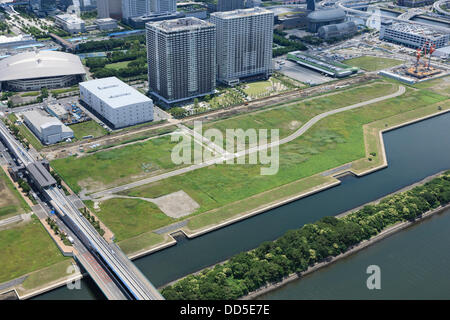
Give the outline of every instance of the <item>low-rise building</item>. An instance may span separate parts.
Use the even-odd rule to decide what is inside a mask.
[[[111,18],[102,18],[104,19],[99,19],[95,20],[95,24],[98,28],[100,30],[113,30],[117,28],[118,26],[117,21]]]
[[[73,131],[68,127],[64,125],[61,121],[54,117],[51,117],[42,113],[38,110],[31,110],[23,113],[24,122],[28,127],[43,144],[53,144],[74,137]]]
[[[351,21],[342,23],[338,24],[335,24],[323,26],[318,29],[318,36],[323,39],[325,40],[334,39],[340,39],[346,37],[350,37],[356,34],[358,30],[355,22]]]
[[[146,122],[153,120],[153,101],[149,98],[130,86],[115,77],[103,78],[80,83],[80,99],[87,107],[99,116],[114,128],[120,128]]]
[[[81,19],[75,15],[65,14],[61,14],[63,15],[56,15],[55,18],[55,24],[62,28],[66,31],[70,33],[80,33],[85,31],[85,22]]]
[[[68,118],[69,114],[69,113],[66,107],[58,103],[49,103],[51,104],[47,104],[45,108],[48,113],[49,111],[49,114],[61,120],[65,120]]]

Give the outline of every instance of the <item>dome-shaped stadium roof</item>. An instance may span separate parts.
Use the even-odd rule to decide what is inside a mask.
[[[344,20],[346,15],[344,10],[339,8],[335,8],[333,9],[327,9],[314,11],[310,13],[307,17],[308,21],[313,23],[328,22],[343,20]]]
[[[0,60],[0,81],[18,80],[48,77],[55,77],[59,76],[84,74],[86,73],[78,56],[67,53],[55,51],[41,51],[39,52],[25,52]]]

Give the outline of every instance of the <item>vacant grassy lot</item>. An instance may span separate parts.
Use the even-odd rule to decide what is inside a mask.
[[[124,61],[120,62],[109,64],[106,65],[105,68],[117,70],[122,68],[126,68],[128,65],[130,61]]]
[[[201,205],[197,213],[209,211],[295,181],[361,158],[365,158],[365,151],[363,133],[363,125],[380,119],[389,117],[445,100],[447,98],[428,91],[408,89],[403,96],[325,118],[315,125],[303,136],[287,144],[280,146],[280,166],[277,174],[270,176],[260,176],[260,165],[217,165],[204,168],[128,191],[127,195],[147,197],[161,195],[181,189],[185,191]],[[266,203],[266,199],[262,197],[252,206],[257,208],[259,204]]]
[[[343,61],[343,63],[363,69],[367,71],[375,71],[392,67],[403,63],[403,61],[401,60],[387,58],[368,56],[361,56],[361,57],[350,59]]]
[[[21,196],[18,191],[9,179],[4,171],[0,167],[0,220],[14,215],[21,214],[26,212],[30,212],[31,210],[27,204]]]
[[[40,95],[40,91],[32,91],[34,92],[29,92],[23,93],[19,96],[24,97],[36,96]]]
[[[280,138],[287,136],[297,130],[305,123],[316,115],[331,110],[390,94],[398,90],[398,86],[394,84],[381,82],[376,82],[365,86],[357,87],[334,94],[306,101],[301,101],[294,103],[290,103],[266,110],[245,114],[227,119],[204,124],[204,129],[214,128],[219,129],[224,135],[227,129],[236,129],[240,128],[244,130],[251,129],[280,129]]]
[[[33,217],[31,222],[23,226],[0,231],[0,283],[17,278],[23,275],[49,266],[67,259],[60,252],[37,218]]]
[[[121,241],[141,234],[149,230],[156,229],[165,225],[169,224],[175,220],[162,213],[157,206],[152,203],[142,200],[136,199],[111,199],[100,203],[100,211],[93,211],[111,230],[115,235],[117,241]]]
[[[106,135],[107,131],[107,130],[102,127],[96,122],[92,120],[90,120],[85,122],[71,125],[69,127],[74,131],[74,135],[76,139],[81,140],[83,137],[91,135],[94,137],[98,137]]]
[[[162,243],[164,240],[164,236],[151,232],[147,232],[138,236],[127,239],[120,242],[118,244],[125,254],[131,254],[143,249],[144,248],[148,248],[154,245]]]
[[[164,172],[180,166],[173,163],[171,157],[172,150],[178,142],[171,142],[171,135],[153,139],[144,142],[140,142],[115,149],[100,152],[80,158],[70,157],[62,159],[58,159],[51,162],[52,167],[57,171],[75,192],[79,192],[83,188],[90,190],[99,190],[112,185],[122,184],[141,179],[147,176]]]
[[[419,83],[414,85],[414,87],[422,89],[427,89],[437,93],[442,94],[448,96],[450,96],[450,77],[446,76],[448,77],[439,78],[434,80],[426,81]]]
[[[37,288],[68,276],[67,271],[68,267],[69,267],[75,262],[69,258],[57,263],[52,265],[48,267],[35,272],[31,273],[22,284],[23,290],[22,294],[27,292],[25,291]]]

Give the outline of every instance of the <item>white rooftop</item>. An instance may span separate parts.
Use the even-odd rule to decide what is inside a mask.
[[[57,51],[41,51],[39,52],[26,52],[17,54],[4,59],[0,61],[0,81],[27,79],[46,77],[51,77],[67,75],[83,75],[86,73],[79,57],[75,55]]]
[[[240,18],[250,16],[262,15],[269,14],[273,14],[273,12],[263,8],[257,7],[253,7],[255,8],[242,9],[238,9],[233,11],[215,12],[211,14],[211,15],[224,19],[229,19]]]
[[[80,83],[80,87],[83,87],[90,91],[93,94],[113,108],[117,108],[128,105],[138,103],[152,102],[152,100],[127,84],[115,77],[108,77],[110,78],[105,78],[88,81]]]
[[[42,128],[43,129],[53,126],[60,126],[63,132],[73,132],[70,128],[66,126],[58,119],[54,117],[48,116],[43,114],[37,110],[32,110],[23,113],[23,116],[27,118],[33,126],[34,127],[40,132],[42,132]]]
[[[0,35],[0,44],[16,42],[23,41],[30,41],[35,39],[32,36],[28,35],[20,35],[9,37],[2,35]]]
[[[80,24],[85,22],[82,19],[75,15],[67,14],[60,14],[62,15],[57,15],[56,17],[66,22],[66,23],[73,24]]]
[[[187,18],[182,18],[170,20],[165,20],[149,23],[149,25],[158,29],[168,32],[175,32],[189,30],[196,30],[210,27],[215,25],[209,22],[193,17],[185,17]]]

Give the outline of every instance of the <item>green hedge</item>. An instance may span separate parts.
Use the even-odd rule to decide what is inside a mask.
[[[410,190],[387,197],[377,204],[371,204],[340,219],[333,217],[325,217],[315,223],[304,225],[301,229],[291,230],[278,239],[272,242],[265,242],[252,251],[240,253],[221,265],[206,269],[196,275],[190,275],[174,284],[163,289],[162,293],[166,299],[190,299],[194,300],[211,299],[236,299],[269,283],[280,281],[289,274],[303,272],[310,266],[342,253],[361,242],[378,234],[387,227],[403,221],[411,221],[428,211],[450,202],[450,170],[441,176],[421,186],[417,186]]]

